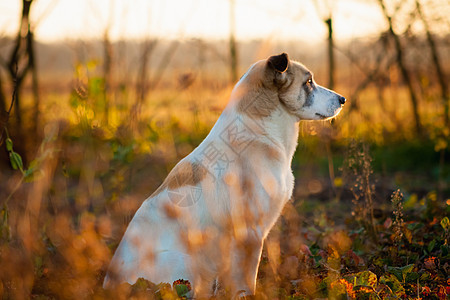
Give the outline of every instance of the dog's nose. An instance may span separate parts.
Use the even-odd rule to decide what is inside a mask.
[[[338,99],[340,104],[343,105],[345,104],[346,100],[346,98],[342,96],[338,96],[340,97]]]

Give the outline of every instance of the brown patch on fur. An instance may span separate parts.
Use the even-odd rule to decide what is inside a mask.
[[[262,183],[264,188],[269,196],[273,194],[277,187],[277,182],[274,176],[267,176],[269,177],[265,179],[263,183]]]
[[[171,203],[165,203],[163,206],[163,210],[166,216],[171,219],[177,219],[180,217],[181,213],[179,207]]]
[[[243,176],[242,176],[240,184],[241,184],[241,191],[246,195],[248,199],[252,199],[254,196],[254,190],[255,188],[254,183],[251,176],[246,172],[244,172]]]
[[[282,159],[282,151],[275,147],[271,145],[258,141],[257,142],[256,140],[251,142],[246,150],[246,151],[250,151],[254,155],[258,155],[259,152],[260,154],[266,158],[271,161],[281,161]]]
[[[247,73],[245,79],[241,82],[237,92],[241,94],[236,96],[240,98],[237,108],[237,112],[248,115],[254,118],[261,118],[269,116],[276,108],[279,104],[277,95],[275,90],[271,90],[272,86],[266,86],[267,82],[266,78],[267,74],[266,70],[267,66],[267,61],[263,60],[254,65]],[[273,83],[269,83],[269,85],[273,85]]]
[[[258,118],[258,119],[270,116],[276,109],[278,104],[278,97],[271,91],[265,92],[263,86],[260,91],[254,91],[250,92],[241,99],[237,107],[238,112],[248,115],[253,118]]]
[[[172,190],[177,189],[182,186],[188,185],[192,186],[196,186],[206,175],[207,171],[203,166],[198,163],[182,162],[175,166],[175,167],[169,174],[166,180],[168,188]]]
[[[174,167],[165,180],[157,190],[153,193],[151,197],[154,197],[166,189],[173,190],[179,189],[180,187],[187,186],[196,186],[206,176],[207,172],[206,168],[200,164],[195,162],[193,163],[186,161],[184,161],[179,163]]]
[[[192,229],[188,229],[185,231],[180,231],[180,236],[179,234],[180,239],[186,248],[189,254],[190,253],[195,252],[199,250],[208,241],[212,238],[210,234],[207,230],[203,231]]]
[[[227,172],[223,177],[224,182],[229,186],[233,186],[237,183],[238,179],[238,177],[234,174],[230,172]]]

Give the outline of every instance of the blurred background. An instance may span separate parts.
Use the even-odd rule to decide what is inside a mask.
[[[392,198],[411,210],[410,216],[428,226],[437,226],[450,207],[449,92],[450,54],[450,3],[446,0],[214,0],[100,0],[96,1],[80,0],[0,0],[0,263],[0,295],[7,299],[28,297],[69,298],[110,297],[101,288],[102,279],[111,256],[136,209],[161,183],[175,164],[194,149],[205,137],[226,105],[233,86],[253,62],[284,51],[314,72],[317,82],[345,96],[348,100],[341,114],[332,122],[300,123],[299,145],[292,166],[296,181],[294,196],[267,243],[258,281],[261,297],[324,297],[339,292],[329,283],[340,278],[331,276],[322,263],[331,244],[344,261],[351,250],[354,266],[340,267],[339,274],[371,269],[380,278],[383,268],[370,263],[377,255],[389,257],[350,242],[369,237],[374,246],[384,238],[400,250],[400,240],[386,238],[402,231],[405,249],[412,243],[407,232],[421,237],[423,227],[406,228],[398,214],[392,216]],[[393,267],[407,264],[397,251],[386,264]],[[449,252],[431,250],[418,256],[422,261],[432,254],[443,259]],[[302,267],[305,257],[314,258],[313,268]],[[429,287],[437,291],[448,282],[443,280]],[[404,295],[416,288],[403,281]],[[128,298],[131,290],[125,290],[114,296]],[[292,282],[304,278],[300,287]],[[448,245],[441,239],[435,245]],[[400,188],[401,196],[392,196]]]

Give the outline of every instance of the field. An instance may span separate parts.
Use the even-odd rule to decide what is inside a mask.
[[[172,287],[172,283],[151,283],[141,280],[133,286],[123,284],[115,291],[102,290],[102,281],[112,255],[136,209],[161,183],[175,164],[194,149],[205,137],[225,106],[232,88],[223,78],[215,78],[209,73],[189,73],[172,71],[160,85],[149,90],[144,100],[138,102],[133,84],[116,84],[106,91],[100,65],[94,61],[76,65],[70,92],[53,89],[51,85],[41,91],[39,122],[41,126],[36,135],[31,134],[33,105],[31,92],[24,91],[23,116],[26,140],[15,140],[15,119],[11,118],[8,131],[11,138],[3,141],[0,168],[0,295],[5,299],[123,299],[133,297],[137,299],[175,299],[183,296],[187,285]],[[423,79],[420,107],[421,133],[415,126],[407,87],[392,73],[383,88],[373,83],[356,94],[358,72],[348,66],[334,89],[347,97],[349,101],[340,115],[331,122],[301,122],[299,142],[292,166],[296,180],[294,194],[265,244],[257,281],[256,299],[449,299],[450,177],[449,128],[444,119],[442,103],[435,86]],[[325,82],[325,71],[317,76]]]

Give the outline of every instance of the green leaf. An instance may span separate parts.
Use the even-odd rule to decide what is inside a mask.
[[[387,271],[396,276],[399,281],[404,282],[408,274],[411,273],[414,267],[414,264],[410,264],[402,267],[392,267],[388,266]]]
[[[377,277],[373,272],[369,271],[363,271],[352,275],[345,278],[348,282],[352,283],[356,286],[369,286],[375,288],[377,284]]]
[[[414,283],[419,278],[419,274],[416,272],[410,272],[412,273],[408,273],[406,277],[406,282],[410,282]]]
[[[13,150],[13,143],[11,139],[9,138],[7,138],[5,142],[6,142],[6,148],[8,152],[14,151]]]
[[[1,211],[2,216],[2,220],[3,224],[6,224],[8,221],[8,211],[5,203],[4,206]]]
[[[154,284],[147,280],[141,277],[132,285],[132,290],[135,291],[145,291],[152,288],[154,285]]]
[[[29,182],[33,181],[34,177],[35,174],[38,169],[39,165],[37,164],[39,164],[38,160],[34,159],[36,160],[31,161],[29,165],[27,170],[24,170],[25,181],[28,182]]]
[[[179,284],[175,286],[175,290],[178,296],[180,297],[184,297],[189,291],[188,287],[184,284]]]
[[[409,230],[413,231],[418,230],[424,227],[425,225],[422,223],[410,223],[412,224],[408,224],[407,227]]]
[[[432,240],[428,245],[428,252],[431,253],[434,248],[436,244],[436,240]]]
[[[413,270],[414,266],[414,264],[410,264],[408,265],[400,268],[400,269],[403,275],[405,275],[409,273]]]
[[[405,294],[405,290],[404,288],[398,279],[394,275],[390,274],[391,275],[384,275],[380,277],[380,282],[386,285],[394,292],[397,297],[400,297]]]
[[[402,270],[401,272],[400,268],[388,266],[387,268],[388,272],[394,275],[399,281],[403,281]]]
[[[444,257],[448,255],[449,253],[449,246],[447,245],[441,245],[440,249],[442,253],[442,257]]]
[[[431,274],[428,272],[423,272],[425,273],[421,273],[423,274],[421,275],[419,280],[422,282],[423,282],[431,278]]]
[[[10,161],[13,169],[15,170],[20,169],[22,172],[23,170],[23,164],[21,156],[17,153],[13,151],[11,151],[9,157],[10,155]]]
[[[77,108],[80,102],[79,101],[79,97],[75,94],[70,97],[69,103],[72,108]]]

